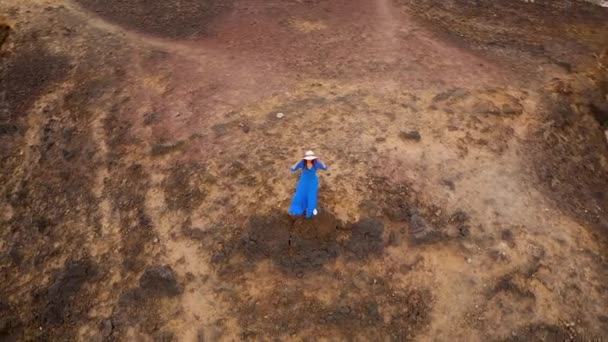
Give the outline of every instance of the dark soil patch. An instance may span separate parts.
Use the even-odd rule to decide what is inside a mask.
[[[10,33],[11,28],[8,25],[0,23],[0,49],[1,49],[8,38]]]
[[[145,251],[146,247],[155,235],[153,225],[151,220],[145,211],[145,199],[149,186],[149,177],[141,165],[136,164],[125,168],[121,167],[113,171],[113,176],[107,179],[105,189],[111,198],[114,209],[118,212],[120,219],[122,238],[122,245],[118,249],[123,255],[123,265],[128,270],[136,272],[142,269],[145,264]]]
[[[558,326],[542,323],[538,323],[536,324],[531,324],[524,327],[515,332],[510,336],[502,340],[506,342],[543,341],[575,341],[577,336],[574,332]]]
[[[158,332],[153,336],[154,342],[173,342],[177,341],[177,339],[175,335],[172,331],[164,330],[159,332]]]
[[[32,161],[27,167],[27,172],[23,178],[8,181],[14,178],[8,175],[13,172],[10,163],[4,164],[1,173],[7,172],[6,181],[0,185],[3,197],[9,202],[12,210],[10,228],[0,231],[3,239],[11,248],[11,260],[22,272],[35,270],[39,273],[46,265],[65,260],[65,253],[70,253],[75,249],[80,250],[84,239],[89,232],[74,229],[74,225],[84,224],[94,231],[100,226],[97,217],[97,206],[98,200],[92,192],[96,174],[90,170],[95,170],[100,164],[96,156],[96,144],[93,140],[89,123],[80,114],[86,109],[71,107],[67,102],[60,107],[45,107],[43,111],[39,144],[27,147],[32,155]],[[62,120],[44,120],[52,117],[61,117]],[[11,141],[19,143],[18,137],[11,137]],[[11,282],[7,281],[5,286],[11,286]]]
[[[192,38],[206,36],[213,32],[211,24],[214,18],[229,9],[231,1],[205,0],[188,0],[176,2],[172,1],[151,2],[144,0],[134,0],[128,1],[112,0],[108,1],[98,0],[77,0],[81,5],[105,19],[131,29],[168,38]]]
[[[372,177],[369,187],[369,197],[362,206],[362,210],[372,217],[380,218],[384,216],[394,222],[403,223],[411,244],[429,244],[456,238],[461,239],[469,237],[471,233],[471,228],[468,215],[462,211],[457,211],[451,214],[445,212],[439,207],[421,200],[420,196],[407,184],[403,183],[394,184],[384,177]]]
[[[346,246],[346,249],[354,254],[357,258],[362,259],[366,258],[371,255],[378,255],[382,254],[384,247],[383,239],[384,225],[381,221],[372,219],[364,219],[351,225],[351,236]]]
[[[0,175],[5,176],[4,180],[9,179],[13,169],[19,161],[18,155],[27,127],[27,113],[35,101],[54,84],[58,83],[64,79],[70,68],[67,57],[51,54],[42,44],[35,47],[27,45],[20,45],[18,49],[7,53],[3,51],[0,55],[0,72],[2,79],[1,83],[4,88],[0,105],[0,160],[3,164],[0,170]],[[3,25],[0,29],[0,39],[6,39],[6,29]]]
[[[557,1],[492,1],[488,0],[476,1],[459,0],[448,2],[437,0],[407,1],[401,0],[402,5],[409,7],[421,20],[429,22],[432,29],[448,34],[453,40],[462,41],[475,48],[497,52],[501,55],[506,55],[521,63],[521,57],[531,57],[542,63],[551,62],[561,67],[574,65],[578,61],[586,59],[594,52],[599,52],[605,47],[605,35],[608,29],[605,19],[608,9],[592,5],[584,1],[569,2]],[[498,12],[503,20],[495,20]],[[572,30],[577,30],[578,34],[573,38]],[[551,22],[560,24],[550,26]]]
[[[294,220],[292,235],[297,235],[307,239],[322,241],[336,240],[337,229],[342,228],[342,223],[337,220],[332,214],[323,210],[317,215],[310,219],[305,219],[299,218]]]
[[[62,324],[67,319],[79,319],[80,315],[85,313],[88,309],[81,300],[76,301],[81,289],[86,282],[92,279],[96,272],[96,266],[88,259],[74,261],[68,261],[63,269],[54,275],[48,288],[41,294],[39,299],[42,310],[40,318],[43,324],[57,325]]]
[[[169,208],[173,210],[185,210],[189,211],[194,209],[200,205],[206,196],[205,184],[208,180],[206,173],[206,169],[202,166],[194,163],[183,165],[176,165],[168,170],[168,175],[163,183],[163,187],[165,194],[165,199]]]
[[[49,87],[65,78],[70,70],[69,61],[67,57],[53,54],[43,47],[39,45],[32,47],[23,46],[9,55],[6,59],[0,59],[0,63],[7,63],[2,66],[5,71],[3,83],[8,86],[5,99],[7,107],[7,114],[0,117],[1,123],[5,124],[7,119],[20,118],[25,114],[36,99]]]
[[[340,255],[352,255],[359,259],[363,259],[381,255],[385,245],[383,241],[384,225],[381,221],[372,219],[364,219],[353,224],[345,225],[328,212],[322,209],[319,214],[310,219],[292,217],[286,214],[280,213],[255,217],[250,220],[246,229],[242,236],[234,238],[223,243],[224,247],[213,256],[212,260],[229,273],[233,267],[242,270],[251,268],[251,265],[241,265],[247,267],[238,267],[230,263],[231,256],[236,253],[246,255],[247,264],[263,259],[270,259],[286,274],[301,276],[306,272],[317,270]]]
[[[384,282],[379,282],[367,289],[363,294],[347,299],[339,299],[332,303],[323,303],[293,288],[277,288],[270,297],[258,298],[255,302],[250,302],[238,309],[239,322],[241,326],[247,327],[241,338],[265,339],[281,337],[281,339],[295,335],[305,336],[314,330],[314,335],[309,337],[316,339],[363,340],[385,340],[406,341],[413,340],[425,325],[429,323],[432,306],[432,298],[430,292],[424,289],[393,290]],[[258,319],[263,316],[267,319]]]
[[[126,98],[122,100],[118,100],[111,108],[106,119],[104,121],[104,129],[107,138],[106,142],[109,148],[108,157],[107,155],[108,160],[113,161],[118,160],[125,156],[128,152],[128,146],[138,143],[131,132],[131,128],[133,124],[124,113],[129,111]]]
[[[163,298],[171,298],[179,296],[182,293],[183,289],[177,280],[172,268],[167,265],[162,266],[148,266],[140,278],[138,287],[129,289],[120,296],[117,307],[110,322],[114,330],[116,330],[115,335],[119,335],[124,332],[127,327],[138,324],[142,326],[144,330],[156,336],[163,336],[162,331],[158,331],[164,320],[163,316],[159,311],[159,300]]]
[[[96,177],[103,164],[98,149],[98,142],[93,139],[93,117],[91,108],[109,86],[108,81],[93,82],[91,75],[80,73],[78,68],[70,67],[68,58],[50,53],[40,41],[27,36],[36,47],[15,39],[15,50],[4,52],[0,61],[8,85],[5,104],[8,114],[0,116],[0,124],[4,134],[0,134],[1,168],[3,182],[0,186],[1,198],[7,202],[12,215],[5,229],[0,230],[0,237],[6,244],[9,258],[0,257],[3,278],[0,282],[0,293],[11,293],[11,306],[17,309],[22,322],[24,340],[74,340],[75,328],[87,316],[98,289],[87,284],[98,281],[103,272],[102,263],[81,256],[86,251],[88,238],[96,239],[100,232],[99,199],[94,192]],[[56,87],[68,76],[75,76],[72,80],[75,85],[64,98],[42,104],[36,112],[31,111],[33,105],[42,95]],[[39,138],[24,146],[25,129],[31,129]],[[30,156],[25,166],[24,157],[18,157],[12,162],[9,153],[18,156],[26,151]],[[77,260],[67,262],[62,270],[54,272],[49,271],[65,260]],[[24,170],[23,176],[16,178],[15,167],[23,166]],[[48,287],[35,283],[49,279]],[[29,119],[36,125],[27,127]],[[24,279],[31,279],[35,281],[24,283]],[[25,36],[18,33],[16,38]],[[84,72],[91,71],[83,67]]]
[[[4,341],[9,342],[17,341],[21,338],[22,332],[22,324],[20,319],[16,311],[4,300],[0,300],[0,341]]]
[[[533,133],[530,137],[531,164],[533,171],[548,197],[560,208],[585,223],[597,227],[605,239],[607,232],[602,226],[602,222],[607,220],[608,204],[608,176],[608,171],[605,161],[608,156],[608,146],[603,132],[598,122],[593,118],[591,113],[573,110],[570,103],[577,101],[577,97],[567,97],[559,94],[556,98],[547,98],[546,115],[547,124],[541,129]]]
[[[491,298],[501,292],[510,293],[517,296],[534,299],[535,295],[528,289],[523,286],[517,282],[517,274],[506,274],[498,279],[495,284],[493,288],[487,293],[487,297]]]
[[[139,287],[128,290],[121,296],[119,302],[121,306],[129,307],[130,306],[138,306],[145,302],[155,298],[172,297],[181,294],[182,290],[181,286],[178,283],[172,268],[167,265],[163,266],[151,266],[147,267],[139,280]]]
[[[304,219],[294,219],[286,215],[275,215],[267,217],[256,217],[251,220],[248,231],[239,244],[245,255],[251,258],[271,258],[285,273],[298,274],[311,270],[318,269],[331,260],[336,258],[339,253],[339,247],[334,237],[336,228],[335,221],[328,212],[305,222],[296,222]]]

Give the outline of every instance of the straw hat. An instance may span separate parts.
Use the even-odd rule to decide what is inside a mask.
[[[303,159],[308,160],[313,160],[318,159],[318,158],[313,151],[306,151]]]

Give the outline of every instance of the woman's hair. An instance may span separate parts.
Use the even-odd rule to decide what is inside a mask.
[[[311,159],[312,167],[315,167],[316,165],[316,161],[317,163],[316,159],[313,159],[312,161]],[[307,162],[309,162],[305,159],[303,159],[304,165],[305,168],[307,166]]]

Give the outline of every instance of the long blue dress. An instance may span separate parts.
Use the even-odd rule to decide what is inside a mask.
[[[306,169],[304,160],[301,160],[294,168],[290,168],[292,172],[302,169],[302,173],[298,182],[295,194],[292,201],[289,211],[290,214],[295,215],[304,215],[308,218],[312,217],[314,210],[317,209],[317,199],[319,182],[316,170],[325,170],[329,169],[319,161],[314,161],[311,169]]]

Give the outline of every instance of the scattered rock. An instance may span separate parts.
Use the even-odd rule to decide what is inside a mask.
[[[519,104],[512,105],[507,103],[504,103],[502,107],[502,114],[507,115],[519,115],[523,113],[523,107]]]
[[[276,114],[276,118],[279,119],[283,118],[284,116],[284,114],[280,112]]]
[[[419,132],[417,131],[412,131],[406,132],[402,131],[399,135],[402,139],[410,140],[419,141],[421,140],[421,136]]]
[[[99,325],[101,335],[105,338],[109,337],[111,334],[113,330],[113,324],[111,320],[110,319],[106,319],[102,321],[101,321]]]
[[[338,309],[338,310],[341,314],[345,315],[350,313],[351,312],[351,308],[348,306],[343,306]]]
[[[165,330],[157,332],[154,336],[154,341],[157,342],[172,342],[177,341],[175,337],[175,334],[171,331]]]
[[[167,265],[163,266],[151,266],[146,268],[140,280],[140,289],[141,289],[149,293],[153,293],[162,296],[174,296],[180,294],[182,290],[177,282],[175,275],[171,267]]]
[[[158,156],[167,154],[177,150],[182,146],[184,145],[184,141],[178,141],[180,142],[170,143],[166,142],[157,144],[152,147],[150,152],[152,156]]]
[[[450,216],[449,221],[451,223],[462,224],[467,222],[471,219],[470,218],[468,214],[462,210],[457,210]]]
[[[409,234],[410,238],[413,243],[430,243],[436,241],[440,236],[439,231],[424,219],[423,217],[416,213],[411,215],[410,220]]]
[[[456,190],[455,189],[455,183],[452,181],[447,179],[443,179],[442,181],[441,179],[441,184],[447,187],[452,191]]]
[[[11,29],[10,26],[9,26],[5,24],[0,24],[0,48],[1,48],[7,39],[9,35]]]
[[[207,232],[199,228],[184,228],[184,235],[185,235],[191,239],[196,240],[202,240],[208,236]]]
[[[514,235],[512,231],[508,229],[503,229],[501,232],[501,240],[505,241],[510,247],[514,247],[515,243]]]
[[[396,232],[395,234],[395,231],[391,231],[389,235],[387,243],[391,246],[396,246],[400,243],[399,242]]]
[[[534,293],[530,291],[527,287],[523,287],[517,280],[517,274],[505,274],[497,279],[495,284],[486,294],[487,298],[491,298],[502,292],[506,292],[526,298],[535,298]]]
[[[143,124],[146,126],[152,125],[160,122],[161,116],[161,114],[157,112],[151,112],[144,115],[144,119]]]
[[[250,126],[246,124],[242,123],[240,123],[239,126],[244,133],[249,133],[250,131]]]
[[[595,101],[590,104],[590,108],[593,114],[596,119],[601,125],[605,127],[608,126],[608,102],[605,102]]]
[[[479,100],[473,107],[473,111],[480,114],[489,114],[496,115],[501,113],[501,110],[492,102],[488,100]]]
[[[434,102],[439,102],[451,99],[450,103],[451,102],[463,98],[469,95],[471,93],[467,90],[462,88],[454,88],[440,93],[435,96],[432,100]]]
[[[432,101],[435,102],[439,102],[447,100],[451,95],[451,91],[447,91],[439,93],[433,97]]]

